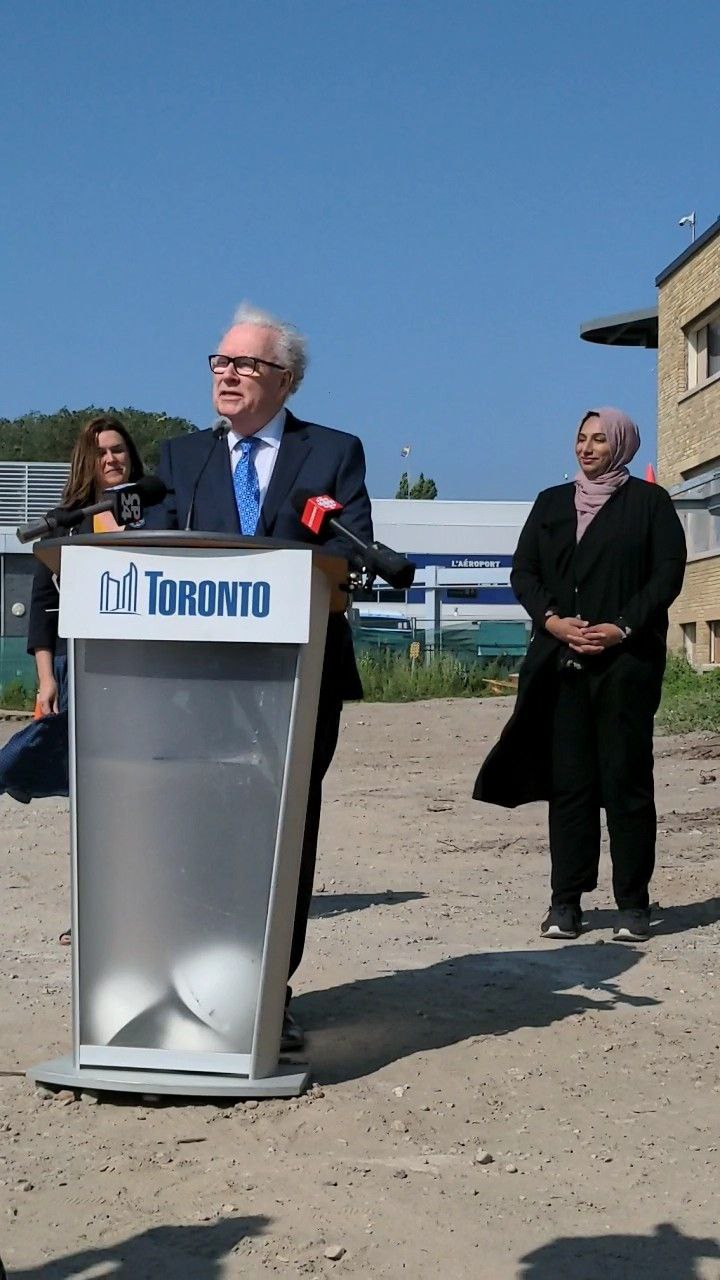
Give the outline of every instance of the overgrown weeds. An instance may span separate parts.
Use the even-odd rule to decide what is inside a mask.
[[[35,703],[35,689],[28,687],[19,677],[3,682],[0,686],[0,708],[8,710],[32,710]]]
[[[685,733],[698,730],[720,732],[720,668],[707,672],[697,672],[682,656],[670,655],[668,659],[661,702],[657,718],[657,725],[669,733]]]
[[[512,696],[515,687],[508,679],[508,664],[503,662],[469,663],[445,654],[434,657],[427,663],[420,659],[413,665],[405,653],[378,650],[359,654],[358,663],[367,702],[407,702],[421,699],[490,696],[503,691]],[[702,673],[691,667],[683,657],[669,654],[657,723],[657,727],[669,733],[684,733],[701,730],[720,732],[720,669]]]
[[[497,662],[481,663],[467,663],[445,654],[434,657],[427,663],[420,659],[414,665],[406,655],[380,650],[373,653],[367,652],[359,654],[358,665],[365,692],[365,699],[370,702],[406,702],[423,699],[461,697],[479,697],[498,692],[498,687],[488,682],[498,681],[507,682],[508,666]]]

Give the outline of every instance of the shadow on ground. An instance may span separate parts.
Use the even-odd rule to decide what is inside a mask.
[[[392,906],[418,900],[427,897],[427,893],[416,891],[396,891],[388,890],[380,893],[330,894],[317,894],[313,897],[310,914],[311,918],[326,918],[365,910],[373,907],[388,905]]]
[[[263,1234],[271,1220],[260,1215],[219,1220],[210,1224],[157,1226],[111,1246],[100,1246],[48,1261],[31,1269],[10,1270],[7,1280],[79,1280],[89,1271],[107,1276],[109,1280],[156,1280],[165,1275],[175,1280],[220,1280],[223,1260],[244,1238]]]
[[[656,904],[652,909],[651,932],[653,936],[661,936],[687,932],[694,928],[700,928],[717,923],[720,919],[720,896],[706,900],[682,905],[662,907]],[[583,909],[583,919],[584,931],[589,932],[596,930],[611,930],[616,923],[617,911],[606,909]]]
[[[324,1082],[340,1082],[368,1075],[391,1063],[415,1053],[445,1047],[477,1036],[502,1036],[524,1027],[545,1027],[589,1009],[602,1012],[622,1003],[638,1007],[657,1004],[657,1000],[623,993],[616,980],[640,960],[642,949],[615,943],[604,945],[573,945],[535,950],[466,954],[420,969],[406,969],[299,996],[294,1003],[299,1022],[312,1034],[309,1052],[317,1078]]]
[[[720,1245],[717,1239],[684,1236],[673,1224],[659,1224],[650,1236],[610,1234],[598,1237],[561,1238],[541,1247],[521,1259],[518,1280],[610,1280],[631,1277],[636,1280],[701,1280],[701,1274],[695,1264],[699,1259],[720,1259]]]

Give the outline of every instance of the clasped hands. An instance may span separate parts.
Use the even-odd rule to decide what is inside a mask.
[[[579,618],[571,617],[562,618],[554,615],[546,620],[545,629],[555,638],[565,644],[577,654],[596,655],[622,642],[626,636],[621,628],[611,623],[599,624],[590,626],[588,622]]]

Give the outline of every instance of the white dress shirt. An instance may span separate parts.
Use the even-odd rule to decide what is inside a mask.
[[[276,462],[285,424],[286,411],[283,407],[270,421],[251,438],[257,441],[259,446],[253,451],[253,459],[258,477],[259,487],[260,509],[262,507]],[[239,445],[245,437],[230,430],[227,437],[232,471],[234,472],[240,457]]]

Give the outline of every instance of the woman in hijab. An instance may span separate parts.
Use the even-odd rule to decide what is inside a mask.
[[[511,575],[512,588],[534,623],[531,641],[520,675],[514,714],[478,774],[473,798],[508,807],[541,799],[548,799],[551,866],[551,905],[540,931],[546,938],[577,938],[582,929],[581,896],[596,889],[600,851],[600,809],[605,808],[610,842],[614,894],[618,910],[614,939],[646,942],[650,935],[649,885],[654,868],[656,831],[652,734],[665,665],[668,608],[681,590],[686,556],[683,529],[666,490],[630,476],[627,467],[641,445],[637,426],[621,411],[608,407],[585,413],[574,443],[580,469],[573,482],[541,491],[521,533]]]

